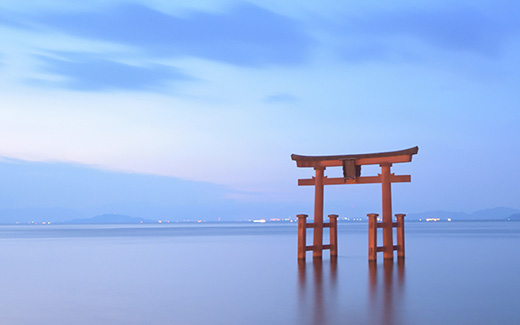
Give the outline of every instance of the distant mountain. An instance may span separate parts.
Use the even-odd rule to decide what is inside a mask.
[[[0,157],[0,224],[17,224],[66,223],[138,223],[153,219],[173,221],[194,220],[221,221],[235,221],[255,219],[292,218],[303,211],[312,211],[313,205],[312,195],[308,200],[290,199],[286,202],[275,198],[264,200],[255,198],[255,191],[247,191],[235,190],[221,185],[172,177],[111,171],[84,165],[61,162],[34,162]],[[408,214],[407,220],[434,218],[458,220],[505,220],[512,215],[520,213],[520,209],[504,208],[495,208],[469,213],[441,210]],[[371,207],[361,205],[353,210],[342,200],[328,201],[327,210],[339,213],[343,216],[364,218],[365,213],[380,206],[378,202],[369,203]],[[107,212],[117,212],[117,215],[101,215]],[[147,219],[135,218],[129,216],[139,216]]]
[[[153,221],[148,220],[138,217],[134,217],[125,215],[115,214],[105,214],[99,215],[91,218],[77,219],[69,220],[64,223],[71,224],[128,224],[145,223],[149,223]]]
[[[429,218],[438,218],[442,220],[447,220],[448,218],[459,221],[466,220],[505,220],[512,216],[516,214],[520,214],[520,210],[511,208],[501,207],[486,209],[477,211],[472,213],[468,213],[448,211],[440,210],[436,211],[432,211],[417,213],[411,213],[406,216],[407,220],[423,220]]]
[[[506,219],[509,221],[520,221],[520,213],[515,214],[511,215]]]
[[[245,204],[238,210],[235,205],[241,201],[227,198],[234,193],[238,193],[225,186],[204,182],[187,180],[173,177],[105,170],[91,166],[61,162],[33,162],[0,157],[0,220],[0,224],[24,223],[60,222],[83,218],[87,218],[109,212],[152,219],[160,216],[165,219],[176,220],[203,218],[209,220],[216,220],[220,217],[228,220],[239,219],[241,211],[248,211],[249,207]]]
[[[515,214],[520,213],[519,209],[508,208],[504,207],[496,207],[498,208],[487,209],[478,211],[473,213],[469,215],[472,220],[502,220],[506,219],[513,214]]]

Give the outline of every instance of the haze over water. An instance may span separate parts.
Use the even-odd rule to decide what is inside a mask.
[[[0,323],[5,324],[462,324],[519,324],[520,320],[516,302],[520,286],[520,280],[517,273],[520,268],[520,222],[476,222],[420,223],[408,222],[406,232],[407,255],[405,263],[383,263],[381,254],[376,265],[370,266],[367,260],[367,223],[341,223],[339,229],[339,256],[336,263],[330,261],[326,252],[322,263],[313,262],[309,252],[306,263],[299,265],[296,258],[296,228],[294,224],[262,225],[245,224],[113,226],[0,226],[0,287]]]

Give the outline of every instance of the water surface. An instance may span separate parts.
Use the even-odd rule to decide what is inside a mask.
[[[404,263],[384,263],[380,254],[376,265],[367,262],[367,223],[348,223],[339,225],[339,257],[331,261],[326,252],[323,261],[313,261],[309,251],[306,263],[298,263],[296,257],[296,226],[291,224],[131,225],[92,225],[0,226],[0,324],[461,324],[520,324],[520,315],[516,303],[520,289],[520,222],[478,222],[418,223],[408,222],[406,226],[406,259]]]

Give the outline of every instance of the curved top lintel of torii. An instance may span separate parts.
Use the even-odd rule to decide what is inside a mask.
[[[356,154],[337,155],[319,156],[311,156],[292,154],[291,156],[292,160],[296,161],[298,167],[317,167],[340,166],[344,166],[344,161],[350,161],[357,166],[375,164],[387,164],[409,162],[412,160],[412,156],[418,153],[419,148],[416,146],[411,148],[402,150],[376,153]]]

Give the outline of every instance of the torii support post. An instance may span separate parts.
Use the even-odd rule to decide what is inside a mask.
[[[393,260],[393,251],[397,250],[399,259],[402,260],[405,256],[404,233],[404,218],[405,214],[397,214],[395,215],[397,222],[390,222],[390,230],[394,231],[393,230],[394,226],[396,228],[397,238],[397,245],[393,245],[393,242],[390,243],[390,247],[386,246],[384,242],[382,246],[377,247],[377,228],[383,228],[383,238],[384,240],[385,230],[387,230],[387,225],[384,221],[380,223],[377,222],[378,214],[373,213],[371,214],[367,214],[369,222],[368,230],[369,262],[377,262],[377,252],[382,252],[386,253],[389,249],[392,255],[391,259],[384,258],[390,261]]]
[[[298,259],[305,259],[306,251],[306,232],[307,224],[306,220],[308,216],[304,214],[299,214],[301,215],[297,215],[298,219]]]
[[[338,248],[337,247],[337,221],[338,215],[329,215],[329,223],[322,223],[322,232],[324,227],[329,227],[330,237],[330,243],[324,246],[321,241],[321,245],[306,246],[306,228],[314,228],[314,231],[316,231],[316,223],[307,223],[307,218],[308,216],[304,214],[299,214],[301,215],[297,215],[298,219],[298,258],[300,261],[304,261],[306,257],[306,251],[313,251],[313,253],[316,251],[316,246],[320,246],[320,253],[322,250],[329,249],[331,258],[333,257],[337,257]],[[322,255],[321,253],[317,259],[321,259]],[[314,254],[313,254],[313,258],[316,258]]]
[[[330,256],[333,257],[337,257],[338,253],[337,242],[337,223],[338,215],[337,215],[331,214],[333,215],[329,215],[329,220],[330,226],[329,230],[330,234]]]
[[[369,261],[377,261],[377,220],[378,214],[373,213],[367,215],[368,217],[368,244],[369,248],[368,253],[368,257]]]
[[[396,231],[397,237],[398,254],[398,258],[404,258],[405,256],[405,248],[404,227],[404,220],[405,214],[396,214],[395,217],[396,217],[397,225]]]

